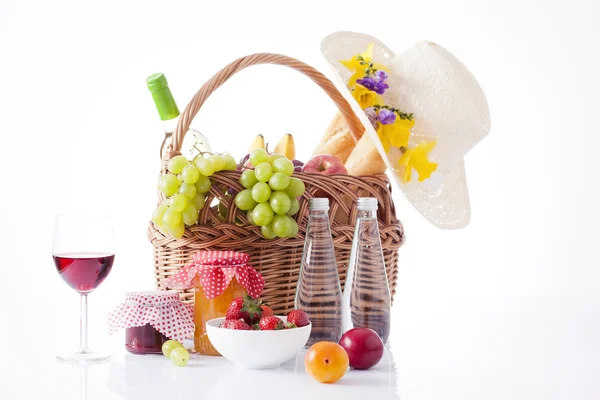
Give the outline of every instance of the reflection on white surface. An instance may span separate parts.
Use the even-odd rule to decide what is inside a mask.
[[[161,355],[142,356],[127,354],[111,363],[109,369],[107,386],[112,393],[129,400],[198,399],[220,400],[228,398],[261,399],[279,399],[283,396],[287,399],[316,399],[328,397],[338,399],[366,399],[367,396],[378,399],[400,399],[396,394],[396,371],[391,349],[389,345],[380,363],[370,370],[362,371],[350,370],[341,380],[334,384],[327,385],[316,382],[304,370],[304,351],[278,368],[269,370],[248,370],[237,367],[222,357],[213,357],[192,355],[189,364],[183,368],[176,367]]]

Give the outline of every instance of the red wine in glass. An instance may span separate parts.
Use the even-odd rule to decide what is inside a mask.
[[[53,257],[57,270],[64,281],[74,289],[80,293],[90,293],[108,276],[113,264],[115,255],[108,253],[66,253],[62,254],[54,254]]]
[[[88,346],[88,295],[96,289],[108,276],[112,268],[115,256],[113,228],[108,217],[84,215],[59,215],[56,220],[53,239],[52,254],[55,268],[64,281],[80,295],[80,345],[76,351],[64,354],[60,354],[56,357],[62,362],[104,362],[110,360],[110,355],[92,351]]]

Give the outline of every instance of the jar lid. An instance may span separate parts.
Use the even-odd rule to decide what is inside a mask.
[[[175,292],[158,290],[152,291],[145,291],[129,292],[125,294],[124,299],[126,303],[132,303],[146,306],[161,305],[180,301],[179,293]]]
[[[117,306],[108,316],[107,321],[109,334],[114,334],[119,330],[149,324],[158,331],[170,339],[181,341],[193,334],[195,328],[193,311],[192,307],[182,302],[177,292],[159,291],[142,291],[125,293],[125,301]]]
[[[248,254],[232,251],[200,251],[195,253],[193,257],[195,264],[200,265],[240,265],[249,263],[249,258]]]
[[[196,253],[193,257],[194,263],[184,267],[177,273],[165,279],[164,282],[165,287],[173,289],[187,289],[195,286],[197,282],[202,286],[204,295],[208,299],[216,298],[224,292],[234,277],[241,286],[245,288],[249,295],[254,298],[259,297],[264,287],[264,279],[261,274],[248,264],[249,258],[248,254],[229,251],[203,251]]]

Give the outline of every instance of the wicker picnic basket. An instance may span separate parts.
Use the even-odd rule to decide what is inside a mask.
[[[306,173],[295,173],[305,184],[306,190],[300,202],[300,210],[294,217],[300,227],[296,238],[266,240],[261,235],[260,228],[249,224],[244,212],[237,209],[233,201],[233,196],[226,194],[228,188],[233,188],[236,192],[244,189],[238,181],[241,171],[220,171],[210,177],[212,185],[197,225],[186,228],[184,236],[178,239],[163,235],[150,221],[148,236],[154,248],[154,262],[156,287],[164,290],[163,279],[176,273],[191,261],[193,254],[200,250],[233,250],[249,254],[251,265],[263,275],[266,283],[260,298],[278,314],[286,313],[294,307],[294,300],[302,255],[308,212],[308,198],[328,196],[330,203],[330,220],[340,281],[344,284],[351,248],[357,212],[356,201],[358,197],[376,197],[379,203],[378,220],[390,291],[394,296],[398,275],[398,250],[404,242],[404,233],[402,225],[396,216],[389,180],[385,174],[372,176],[326,175]],[[210,95],[233,75],[247,67],[260,64],[274,64],[288,67],[301,72],[322,88],[336,104],[356,139],[362,135],[364,128],[343,96],[327,78],[315,69],[298,60],[278,54],[259,53],[237,59],[214,75],[194,96],[181,115],[178,125],[163,160],[162,174],[166,173],[166,167],[168,160],[178,154],[185,134],[191,122]],[[227,208],[226,220],[220,217],[216,206],[208,207],[218,201]],[[180,292],[183,302],[192,303],[194,294],[192,289]],[[159,193],[159,201],[165,200],[163,195]]]

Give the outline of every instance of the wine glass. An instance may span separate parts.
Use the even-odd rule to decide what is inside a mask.
[[[98,362],[110,360],[110,355],[93,352],[88,347],[88,326],[87,297],[108,275],[111,270],[114,260],[114,241],[112,225],[106,216],[59,215],[55,223],[53,242],[53,258],[58,272],[65,282],[80,294],[80,345],[77,351],[68,354],[56,356],[61,361],[70,362],[89,361]]]

